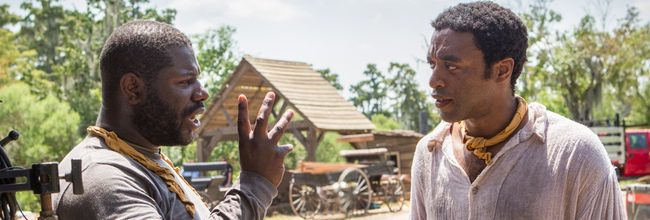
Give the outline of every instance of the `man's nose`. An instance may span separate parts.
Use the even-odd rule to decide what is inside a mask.
[[[432,72],[429,81],[429,86],[433,89],[445,87],[444,82],[441,77],[441,73],[442,75],[440,68],[437,66],[435,66],[432,70]]]
[[[208,99],[209,95],[207,90],[200,84],[199,85],[198,89],[193,93],[192,100],[196,102],[202,102]]]

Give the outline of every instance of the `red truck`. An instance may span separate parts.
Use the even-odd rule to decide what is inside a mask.
[[[619,177],[641,176],[650,175],[650,142],[648,141],[650,138],[650,129],[627,129],[623,127],[613,126],[609,126],[605,127],[591,127],[591,130],[595,132],[599,137],[607,152],[613,165],[616,166]]]

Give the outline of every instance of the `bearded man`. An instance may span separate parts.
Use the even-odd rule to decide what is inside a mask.
[[[70,158],[81,158],[83,162],[82,173],[85,194],[74,195],[69,183],[61,180],[61,192],[55,201],[55,210],[60,219],[240,219],[263,219],[284,173],[284,159],[291,146],[276,146],[293,114],[290,110],[284,114],[273,129],[267,131],[268,120],[275,97],[273,93],[267,93],[254,126],[249,123],[247,98],[240,94],[238,123],[240,160],[242,170],[239,181],[226,195],[223,201],[213,210],[209,210],[192,187],[183,178],[168,158],[160,150],[162,146],[187,145],[193,140],[200,125],[197,116],[205,111],[204,102],[209,96],[198,80],[200,71],[189,39],[178,30],[169,25],[153,21],[134,21],[117,28],[106,41],[100,56],[102,84],[102,105],[96,124],[87,128],[88,136],[65,157],[60,165],[60,173],[70,172]]]

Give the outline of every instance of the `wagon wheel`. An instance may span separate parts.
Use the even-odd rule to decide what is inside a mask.
[[[301,184],[295,183],[295,179],[292,179],[290,186],[290,191],[289,200],[291,208],[295,214],[305,219],[312,218],[317,214],[320,209],[321,205],[320,197],[318,195],[316,188],[313,186],[305,184]]]
[[[404,205],[405,201],[405,196],[403,184],[402,180],[401,180],[395,176],[392,176],[383,188],[385,191],[384,202],[388,208],[391,212],[396,212],[401,211]]]
[[[338,185],[337,187],[341,211],[345,213],[345,216],[365,214],[367,213],[371,202],[372,190],[370,186],[370,182],[366,174],[358,168],[348,168],[342,172],[339,178]]]

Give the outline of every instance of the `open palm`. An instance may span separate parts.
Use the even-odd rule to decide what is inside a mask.
[[[239,103],[238,116],[239,150],[241,167],[243,171],[254,172],[266,178],[276,187],[278,187],[282,179],[285,170],[284,163],[284,159],[289,152],[293,149],[291,145],[279,146],[277,145],[294,113],[290,110],[284,113],[272,129],[268,131],[268,121],[275,99],[275,94],[272,92],[268,92],[265,97],[262,105],[256,118],[254,125],[251,125],[248,115],[248,101],[245,95],[241,95],[237,98]]]

